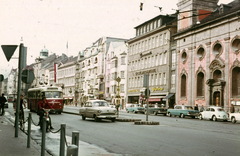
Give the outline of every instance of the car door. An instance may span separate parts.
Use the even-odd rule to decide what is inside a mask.
[[[86,105],[86,117],[92,117],[91,112],[92,106],[91,102],[87,102]]]
[[[215,110],[216,111],[213,107],[212,109],[211,107],[209,115],[209,119],[211,119],[213,115],[217,115],[216,114]]]

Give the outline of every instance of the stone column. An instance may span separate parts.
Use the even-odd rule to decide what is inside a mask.
[[[179,58],[180,52],[180,48],[176,48],[176,71],[175,69],[176,73],[175,86],[176,84],[175,89],[175,93],[176,91],[175,98],[175,103],[178,104],[179,96],[180,92],[179,94],[179,85],[180,87],[179,82],[179,78],[180,80],[179,73],[179,66],[180,62],[179,64],[180,60]],[[177,42],[179,42],[178,40]]]
[[[206,74],[205,78],[206,76],[206,81],[210,79],[211,78],[210,75],[210,68],[209,70],[210,62],[210,52],[211,42],[207,42],[206,44],[207,48],[206,55]],[[208,106],[212,103],[211,98],[211,93],[212,95],[211,90],[212,90],[210,86],[212,85],[210,84],[211,85],[206,85],[206,92],[205,90],[206,94],[206,98],[205,96],[206,101],[206,105]]]
[[[188,81],[188,93],[187,97],[188,101],[188,105],[190,105],[194,106],[193,99],[194,92],[193,88],[194,84],[194,71],[193,73],[194,69],[194,64],[193,66],[194,62],[193,60],[194,58],[193,51],[193,47],[189,47],[188,50],[189,50],[189,54],[188,58],[189,62],[189,67],[187,79]]]
[[[229,43],[230,37],[226,37],[225,39],[224,37],[225,43],[225,69],[224,74],[225,72],[225,78],[224,78],[226,83],[225,85],[225,89],[223,87],[223,91],[225,90],[224,95],[223,101],[224,100],[223,106],[224,108],[229,106],[229,80],[230,82],[229,76],[229,72],[231,72],[229,68]]]

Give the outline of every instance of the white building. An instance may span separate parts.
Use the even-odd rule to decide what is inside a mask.
[[[83,52],[79,54],[78,65],[76,66],[80,67],[80,69],[77,74],[76,79],[79,77],[79,85],[75,84],[80,88],[76,89],[80,92],[78,94],[81,103],[86,101],[87,100],[92,97],[100,99],[104,99],[106,98],[104,94],[105,92],[105,84],[106,80],[105,76],[106,64],[105,58],[106,60],[106,54],[108,51],[111,42],[122,42],[126,40],[124,39],[115,38],[107,37],[103,37],[101,38],[100,38],[89,47],[86,48]]]
[[[111,42],[107,53],[106,60],[106,67],[105,78],[106,76],[105,83],[105,98],[106,100],[112,102],[110,103],[118,104],[122,105],[124,107],[126,99],[127,77],[127,45],[125,44],[125,40],[120,42]],[[120,78],[119,81],[120,79],[119,85],[117,81],[117,80],[118,76]],[[118,94],[118,84],[119,86],[119,97]],[[119,98],[119,103],[117,101]]]
[[[54,74],[54,67],[52,67],[49,69],[50,79],[50,84],[60,86],[62,86],[63,90],[63,97],[65,101],[63,102],[68,103],[74,103],[75,101],[74,97],[75,83],[75,69],[77,58],[78,57],[71,57],[67,58],[58,63],[57,64],[56,74],[57,72],[56,81],[55,83]]]

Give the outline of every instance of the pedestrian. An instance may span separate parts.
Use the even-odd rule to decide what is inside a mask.
[[[2,96],[0,98],[0,104],[1,112],[1,116],[5,115],[4,114],[4,106],[6,101],[7,103],[6,97],[5,99],[4,94],[2,94]]]
[[[230,113],[234,113],[235,111],[234,105],[232,104],[231,103],[230,109]]]
[[[196,107],[195,105],[194,110],[198,110],[196,111],[200,110],[198,108],[198,104],[196,104]]]
[[[45,112],[44,109],[53,109],[53,107],[46,101],[46,97],[42,97],[42,101],[39,101],[39,113],[38,111],[39,119],[39,124],[38,125],[42,124],[42,120]],[[50,129],[54,129],[52,126],[51,118],[49,114]]]
[[[20,109],[19,110],[21,114],[22,112],[23,116],[23,120],[24,118],[24,113],[23,106],[24,104],[24,109],[26,109],[26,105],[23,99],[23,95],[20,95]],[[17,102],[15,102],[14,110],[16,111]]]
[[[203,104],[200,109],[200,112],[203,112],[204,110]]]

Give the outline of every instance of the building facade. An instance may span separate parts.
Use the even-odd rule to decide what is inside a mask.
[[[87,102],[85,101],[92,98],[102,99],[106,99],[108,100],[110,92],[106,97],[105,91],[106,87],[105,86],[107,81],[105,76],[106,70],[106,56],[111,43],[114,42],[116,43],[119,42],[123,43],[126,39],[122,39],[109,37],[101,37],[90,46],[85,49],[81,52],[79,53],[77,65],[76,69],[78,68],[77,72],[76,73],[76,79],[78,82],[76,90],[77,93],[74,95],[77,95],[80,102],[81,103]]]
[[[115,104],[119,104],[120,106],[125,107],[124,106],[126,102],[126,98],[127,78],[127,45],[126,45],[124,40],[120,42],[111,42],[105,58],[106,63],[105,64],[106,68],[105,77],[105,100],[109,101],[111,103]],[[119,92],[118,90],[119,87]]]
[[[159,103],[166,104],[167,107],[173,107],[175,101],[174,97],[175,91],[175,70],[176,66],[172,66],[172,63],[176,65],[176,53],[174,47],[176,46],[171,47],[174,43],[170,36],[175,33],[177,29],[176,22],[176,15],[160,15],[152,19],[151,19],[136,27],[136,36],[128,41],[129,46],[128,57],[128,73],[127,78],[128,82],[127,95],[127,103],[139,103],[143,104],[146,102],[144,96],[145,87],[143,89],[143,78],[145,74],[149,74],[149,86],[150,92],[149,103]]]
[[[185,13],[178,16],[178,33],[173,36],[177,43],[177,64],[178,68],[177,73],[177,91],[176,100],[178,104],[184,104],[192,106],[196,104],[206,106],[213,105],[228,108],[231,103],[238,105],[240,105],[240,46],[240,16],[239,12],[240,8],[240,0],[235,0],[228,4],[217,5],[218,0],[208,0],[204,1],[198,0],[193,1],[181,0],[178,2],[179,12],[185,11]],[[191,16],[194,14],[198,16]],[[193,12],[189,10],[195,10]]]

